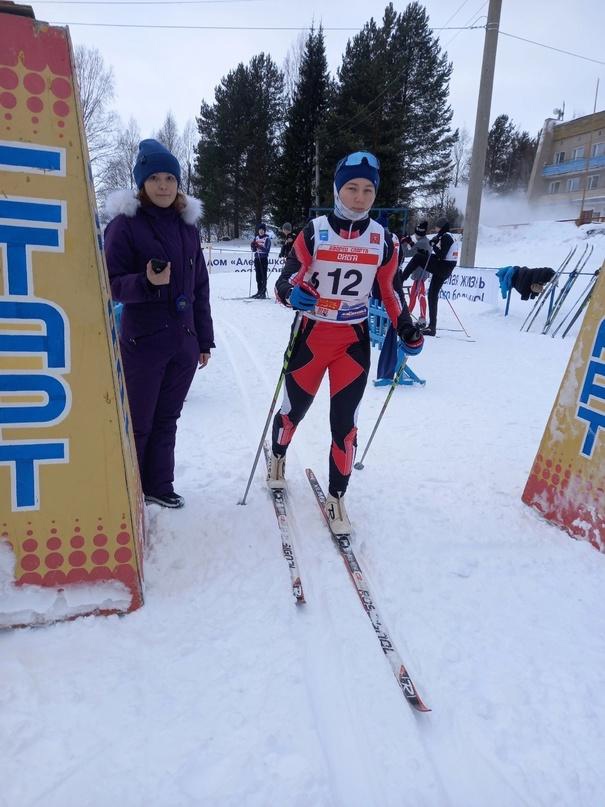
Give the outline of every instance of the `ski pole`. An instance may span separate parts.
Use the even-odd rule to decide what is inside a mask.
[[[398,368],[384,403],[360,461],[354,464],[355,469],[360,470],[364,468],[364,460],[389,402],[392,395],[404,371],[408,357],[407,352],[403,357]]]
[[[245,506],[247,497],[258,462],[273,413],[288,367],[300,329],[302,320],[302,312],[298,311],[295,318],[292,328],[292,332],[288,346],[284,355],[284,361],[265,423],[248,481],[242,499],[237,503]]]
[[[251,295],[252,275],[252,265],[250,265],[249,282],[249,298]],[[256,265],[256,254],[254,251],[253,256],[253,263],[255,267]]]
[[[449,298],[445,297],[453,313],[465,334],[467,338],[471,338],[470,336],[464,327],[454,308],[449,299]]]

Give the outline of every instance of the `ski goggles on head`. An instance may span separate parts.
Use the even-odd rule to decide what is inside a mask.
[[[336,171],[337,171],[344,166],[355,166],[364,164],[364,163],[377,170],[380,170],[380,163],[377,157],[370,152],[362,151],[358,151],[348,155],[337,163]]]

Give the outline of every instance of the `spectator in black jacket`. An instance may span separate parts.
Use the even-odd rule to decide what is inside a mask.
[[[266,294],[268,267],[268,258],[271,247],[271,238],[268,234],[264,224],[259,224],[256,231],[255,237],[251,243],[251,248],[254,254],[254,260],[257,288],[257,293],[253,295],[253,299],[266,299]]]
[[[294,243],[297,234],[293,231],[292,224],[287,222],[282,225],[282,233],[284,237],[284,241],[279,254],[279,258],[287,258]]]
[[[426,251],[420,250],[412,258],[404,270],[402,277],[403,281],[407,280],[417,268],[422,267],[431,274],[431,281],[427,297],[429,312],[429,324],[423,331],[424,335],[434,336],[436,335],[439,292],[447,279],[452,273],[457,263],[459,247],[449,230],[449,221],[443,217],[436,221],[436,233],[430,241],[432,252],[429,256]]]

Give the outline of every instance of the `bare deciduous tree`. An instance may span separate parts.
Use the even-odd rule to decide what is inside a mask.
[[[178,159],[180,164],[183,164],[185,156],[185,151],[182,138],[179,132],[175,117],[171,111],[169,111],[162,125],[155,135],[155,138],[161,143]]]
[[[189,119],[184,127],[182,135],[182,141],[184,154],[183,171],[182,186],[186,193],[190,193],[191,189],[194,160],[199,136],[196,124],[192,119]]]
[[[290,47],[285,57],[281,68],[284,78],[284,88],[286,97],[289,104],[292,100],[300,72],[300,67],[303,56],[308,35],[308,31],[301,31]]]
[[[103,213],[104,204],[108,194],[115,190],[130,189],[136,189],[133,173],[133,169],[138,152],[138,147],[141,137],[139,126],[132,117],[125,128],[120,127],[115,139],[113,153],[107,160],[99,175],[97,185],[97,195],[102,219],[104,218]]]
[[[115,113],[108,108],[115,95],[113,68],[106,66],[98,49],[77,45],[74,53],[76,78],[79,89],[81,106],[91,165],[97,175],[101,164],[110,156],[114,146],[114,137],[117,121]]]
[[[464,181],[468,179],[468,172],[471,148],[470,149],[471,138],[467,129],[463,127],[458,133],[458,138],[452,148],[452,163],[454,168],[453,175],[453,184],[456,188],[460,181]]]

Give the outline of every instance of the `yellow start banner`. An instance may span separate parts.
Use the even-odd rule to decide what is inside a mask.
[[[0,627],[45,622],[86,613],[126,612],[142,605],[143,505],[116,331],[105,268],[68,31],[21,15],[26,7],[0,8],[0,545],[3,573],[10,553],[13,580],[0,588]]]
[[[538,510],[548,520],[562,527],[574,537],[590,541],[598,549],[605,552],[605,291],[604,262],[573,350],[536,458],[522,497],[524,502]]]

